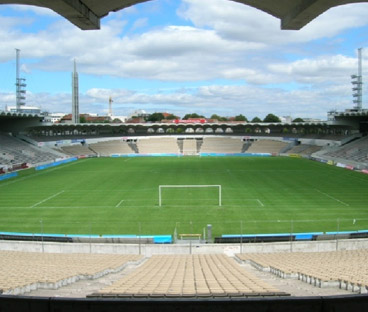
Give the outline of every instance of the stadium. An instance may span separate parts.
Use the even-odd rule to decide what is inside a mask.
[[[45,125],[43,115],[23,112],[0,112],[0,262],[0,310],[49,311],[108,311],[130,309],[135,311],[158,310],[221,311],[225,309],[253,311],[343,311],[347,309],[365,311],[368,304],[368,212],[366,208],[368,176],[368,111],[361,108],[330,113],[328,122],[253,123],[245,122],[205,122],[197,120],[156,123],[105,124],[79,123]]]

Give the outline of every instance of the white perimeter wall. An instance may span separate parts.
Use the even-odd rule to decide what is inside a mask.
[[[351,239],[349,240],[333,240],[319,241],[297,242],[261,243],[225,244],[197,244],[193,242],[192,244],[165,244],[161,245],[157,244],[140,244],[114,244],[82,243],[27,242],[17,241],[0,241],[0,251],[44,252],[51,253],[85,253],[108,254],[141,254],[147,257],[156,254],[203,254],[224,253],[231,256],[242,251],[244,253],[261,253],[284,252],[317,252],[343,250],[368,249],[368,239]]]

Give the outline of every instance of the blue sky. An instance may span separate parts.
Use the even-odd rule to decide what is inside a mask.
[[[180,116],[195,112],[209,116],[214,113],[225,116],[244,115],[251,119],[256,116],[263,117],[270,112],[280,116],[304,117],[326,119],[326,112],[333,109],[341,110],[352,107],[350,75],[357,72],[357,48],[368,48],[368,3],[352,4],[331,9],[314,20],[299,31],[280,31],[280,21],[266,13],[236,2],[225,0],[156,0],[142,3],[109,15],[101,20],[101,30],[82,31],[66,20],[50,10],[31,6],[0,5],[0,110],[15,103],[15,48],[21,49],[21,76],[27,79],[27,104],[39,106],[48,111],[69,113],[71,109],[71,74],[74,58],[78,64],[80,91],[80,112],[106,114],[109,96],[113,97],[113,111],[115,115],[129,115],[139,108],[150,112],[170,112]],[[363,50],[364,76],[366,73],[368,51]],[[367,108],[366,102],[363,96],[363,106]]]

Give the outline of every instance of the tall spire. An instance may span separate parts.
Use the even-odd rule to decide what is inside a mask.
[[[76,65],[76,61],[74,58],[74,70],[72,74],[72,123],[78,123],[80,122],[79,113],[79,92],[78,75]]]

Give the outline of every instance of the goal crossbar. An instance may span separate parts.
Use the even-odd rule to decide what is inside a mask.
[[[162,204],[162,188],[204,188],[213,187],[218,188],[219,192],[219,206],[222,206],[222,189],[221,185],[159,185],[159,205],[161,208]]]

